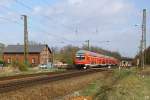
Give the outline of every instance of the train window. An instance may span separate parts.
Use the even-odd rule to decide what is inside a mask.
[[[84,60],[86,58],[83,56],[76,56],[76,59],[80,60]]]

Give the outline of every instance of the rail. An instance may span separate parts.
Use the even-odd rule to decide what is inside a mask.
[[[50,75],[46,74],[48,75],[42,75],[37,77],[33,76],[35,77],[31,77],[18,79],[12,81],[4,80],[6,81],[1,81],[0,84],[0,93],[3,93],[12,91],[17,90],[22,88],[34,86],[39,84],[43,84],[55,81],[66,79],[85,75],[94,73],[104,71],[109,71],[105,69],[90,69],[92,70],[88,70],[74,71],[68,72],[56,74]]]

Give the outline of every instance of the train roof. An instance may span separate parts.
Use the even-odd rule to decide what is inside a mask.
[[[95,53],[90,51],[84,50],[79,50],[79,52],[78,50],[76,54],[87,54],[97,57],[104,57],[105,56],[107,58],[116,59],[114,57],[108,56],[101,54]]]
[[[98,56],[99,57],[106,56],[101,54],[100,54],[89,51],[85,50],[80,50],[76,52],[78,53],[76,54],[86,54],[84,53],[94,56]]]

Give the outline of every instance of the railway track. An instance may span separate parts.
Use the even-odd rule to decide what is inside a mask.
[[[0,81],[3,81],[17,79],[26,78],[39,76],[44,75],[52,75],[61,73],[65,73],[63,72],[39,72],[41,73],[28,74],[17,75],[11,76],[0,77]]]
[[[56,74],[47,74],[39,76],[27,77],[25,75],[25,78],[22,77],[18,79],[13,78],[13,80],[7,80],[5,79],[4,81],[4,78],[2,82],[0,79],[0,93],[4,93],[16,90],[27,87],[36,86],[34,85],[44,84],[50,82],[61,80],[70,78],[75,77],[77,77],[83,75],[91,74],[96,72],[107,71],[109,70],[103,69],[92,69],[90,70],[74,71]]]

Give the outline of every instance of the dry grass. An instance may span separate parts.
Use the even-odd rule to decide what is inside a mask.
[[[89,96],[79,96],[77,97],[72,97],[65,99],[68,100],[93,100],[93,98]]]
[[[28,68],[28,71],[21,71],[17,68],[15,68],[11,66],[7,67],[1,67],[0,70],[0,77],[11,76],[21,75],[34,74],[48,72],[64,72],[67,70],[63,69],[52,68],[50,69],[40,69],[37,67],[32,68]]]
[[[93,96],[94,100],[150,100],[150,76],[148,75],[144,76],[144,77],[140,75],[136,74],[134,69],[128,70],[125,69],[120,71],[116,70],[112,76],[107,78],[108,79],[101,79],[102,81],[99,80],[94,82],[93,84],[92,84],[85,88],[87,89],[82,90],[82,94],[86,96]]]
[[[67,94],[72,93],[74,91],[80,90],[88,85],[88,83],[93,82],[93,81],[98,79],[102,77],[104,77],[104,73],[94,73],[94,74],[82,76],[73,78],[60,81],[50,83],[42,85],[38,85],[28,88],[21,89],[16,91],[11,92],[2,94],[0,94],[0,100],[52,100],[57,97],[63,96]],[[74,100],[73,98],[72,100]]]
[[[149,85],[150,81],[149,76],[143,77],[145,78],[134,76],[136,75],[130,75],[130,76],[125,78],[121,80],[116,84],[114,86],[112,92],[111,90],[108,97],[110,98],[107,100],[121,100],[119,99],[124,100],[150,100],[150,83]]]

